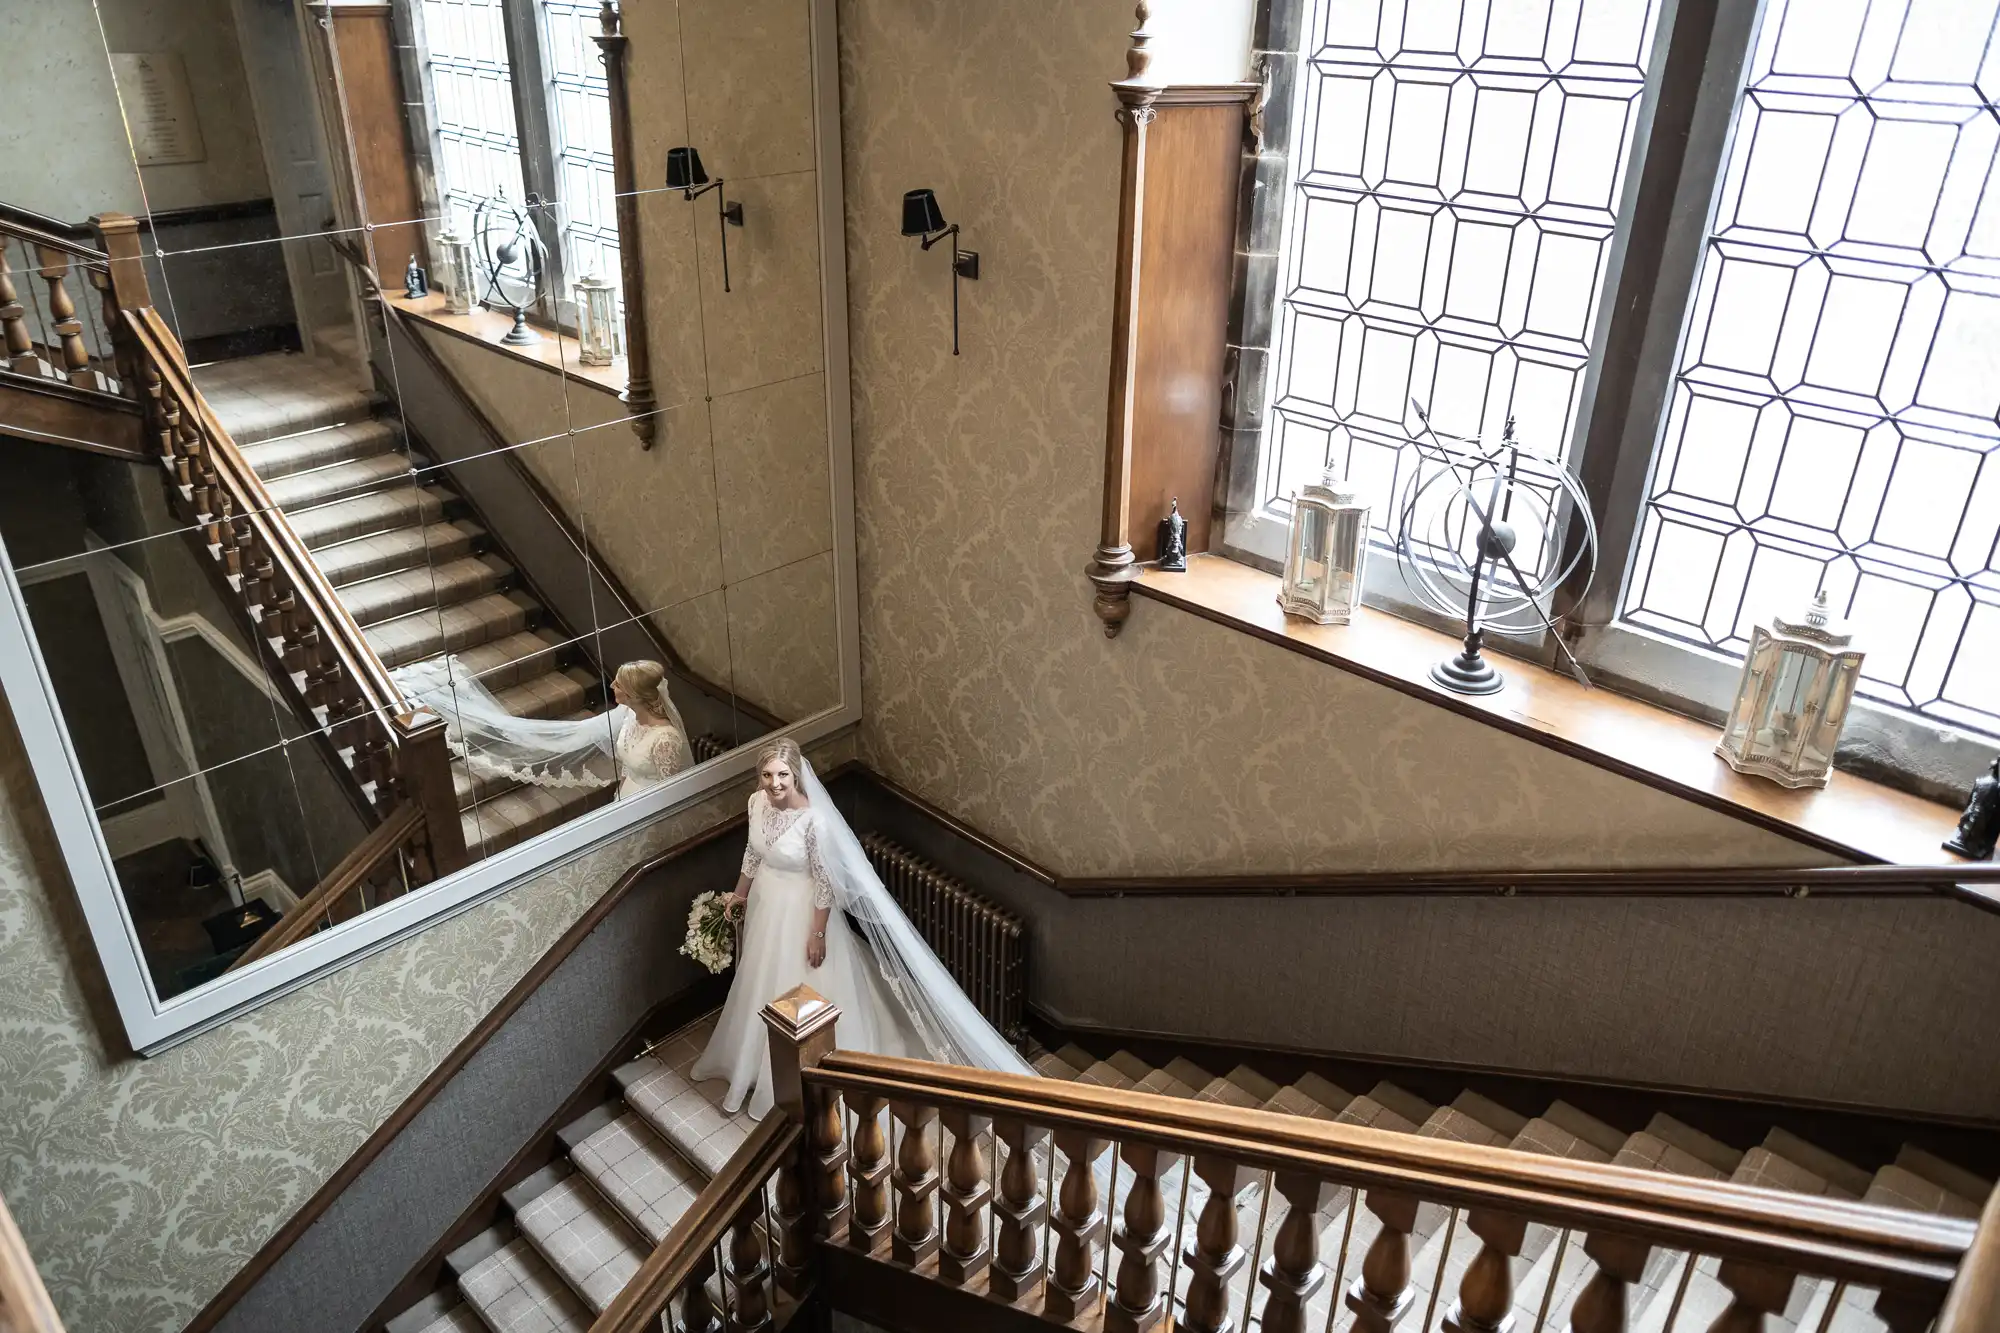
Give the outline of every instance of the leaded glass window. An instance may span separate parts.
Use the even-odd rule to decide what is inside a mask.
[[[435,169],[441,206],[452,227],[469,236],[475,209],[481,201],[502,192],[516,203],[525,200],[514,98],[502,0],[423,0],[425,67],[434,107]]]
[[[572,281],[593,273],[616,283],[619,274],[618,237],[608,89],[600,51],[592,36],[601,30],[595,0],[541,0],[550,87],[549,102],[567,273]]]
[[[1769,0],[1749,66],[1687,324],[1622,610],[1628,622],[1697,645],[1740,654],[1752,621],[1802,606],[1824,585],[1868,652],[1862,695],[1991,734],[2000,730],[2000,449],[2000,183],[1994,179],[2000,56],[1994,45],[1995,0]]]
[[[1511,416],[1523,441],[1557,459],[1567,452],[1575,423],[1642,98],[1657,6],[1649,0],[1306,0],[1292,173],[1281,250],[1277,325],[1265,399],[1271,406],[1258,483],[1264,512],[1282,517],[1292,493],[1330,464],[1362,487],[1381,535],[1411,465],[1412,399],[1425,405],[1439,431],[1497,441]]]

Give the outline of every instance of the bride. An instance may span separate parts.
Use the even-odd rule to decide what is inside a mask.
[[[767,1033],[759,1014],[766,1003],[803,982],[840,1008],[836,1039],[841,1048],[1030,1074],[1034,1071],[962,993],[892,899],[796,743],[785,737],[768,744],[759,755],[758,788],[749,798],[749,840],[731,904],[741,920],[734,977],[711,1041],[690,1072],[693,1081],[721,1078],[729,1082],[724,1106],[733,1113],[747,1105],[761,1119],[774,1105]]]
[[[657,661],[628,661],[614,674],[613,693],[617,706],[607,713],[571,719],[524,718],[515,715],[454,655],[393,670],[391,676],[410,698],[439,715],[447,724],[447,745],[474,773],[545,787],[618,787],[618,799],[636,796],[694,765],[684,721],[670,696],[665,669]]]

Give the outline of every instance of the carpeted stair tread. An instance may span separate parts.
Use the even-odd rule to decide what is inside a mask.
[[[689,1070],[710,1039],[716,1017],[712,1014],[677,1033],[650,1054],[612,1071],[626,1101],[677,1153],[707,1176],[714,1175],[756,1124],[746,1109],[731,1115],[721,1104],[727,1087],[720,1079],[694,1083],[688,1077]]]
[[[1072,1082],[1080,1071],[1071,1066],[1055,1053],[1044,1050],[1030,1058],[1030,1063],[1042,1076]]]
[[[693,1202],[703,1183],[701,1174],[674,1152],[640,1116],[628,1109],[569,1150],[576,1167],[639,1233],[657,1246]]]
[[[1864,1202],[1930,1214],[1973,1219],[1980,1215],[1981,1203],[1965,1198],[1893,1162],[1877,1171],[1861,1197]]]
[[[1291,1087],[1308,1098],[1318,1103],[1336,1115],[1352,1101],[1354,1095],[1338,1085],[1314,1072],[1308,1072],[1294,1081]]]
[[[1096,1057],[1074,1043],[1068,1043],[1054,1053],[1067,1064],[1080,1072],[1088,1069],[1097,1062]]]
[[[584,810],[610,801],[611,788],[558,788],[524,785],[512,788],[461,813],[461,826],[468,850],[476,857],[487,857],[567,821]]]
[[[1142,1081],[1155,1071],[1153,1066],[1128,1050],[1121,1049],[1107,1058],[1107,1062],[1123,1074],[1135,1084]]]
[[[266,489],[274,503],[289,516],[359,494],[402,484],[402,489],[410,489],[411,466],[409,458],[401,452],[391,452],[332,464],[266,481]]]
[[[393,667],[447,653],[460,653],[479,645],[527,630],[544,615],[541,605],[523,591],[511,590],[483,595],[448,607],[430,608],[364,628],[365,637],[386,665]]]
[[[493,1333],[587,1333],[591,1320],[588,1311],[569,1287],[525,1239],[516,1238],[459,1278],[459,1289]]]
[[[1743,1153],[1661,1111],[1654,1115],[1645,1127],[1645,1131],[1708,1164],[1726,1178],[1741,1162]]]
[[[639,1268],[650,1249],[583,1175],[574,1173],[515,1210],[515,1224],[529,1242],[594,1312],[603,1313]]]
[[[355,460],[400,450],[401,432],[393,421],[376,418],[348,422],[240,447],[241,454],[259,478],[268,484],[293,474],[341,462]]]
[[[1198,1090],[1206,1087],[1214,1076],[1206,1069],[1183,1056],[1177,1055],[1161,1068],[1188,1087]]]
[[[1253,1098],[1256,1104],[1261,1105],[1279,1092],[1279,1085],[1246,1064],[1239,1064],[1224,1076],[1230,1082]]]
[[[1539,1118],[1564,1130],[1603,1152],[1607,1159],[1618,1152],[1628,1137],[1625,1133],[1563,1100],[1558,1100],[1545,1109]]]
[[[1729,1180],[1734,1183],[1806,1194],[1836,1197],[1852,1197],[1848,1192],[1819,1175],[1811,1169],[1762,1145],[1758,1145],[1747,1151]]]
[[[1525,1128],[1528,1118],[1474,1091],[1468,1090],[1461,1092],[1450,1104],[1451,1108],[1467,1116],[1497,1133],[1503,1141],[1510,1140]]]
[[[1187,1099],[1195,1098],[1196,1091],[1163,1069],[1154,1069],[1133,1085],[1134,1089],[1152,1094]]]
[[[1727,1174],[1712,1163],[1689,1152],[1649,1131],[1642,1131],[1631,1136],[1610,1161],[1615,1165],[1663,1171],[1667,1173],[1711,1180],[1725,1179]]]
[[[487,1333],[487,1327],[472,1306],[461,1302],[436,1319],[423,1325],[418,1333]],[[392,1322],[386,1326],[385,1333],[406,1333]]]
[[[1767,1133],[1762,1146],[1808,1169],[1838,1189],[1843,1197],[1857,1198],[1866,1192],[1871,1182],[1870,1173],[1828,1151],[1781,1128],[1774,1127]]]
[[[1402,1132],[1416,1132],[1437,1109],[1430,1104],[1387,1081],[1381,1081],[1368,1093],[1351,1100],[1338,1117],[1339,1122]]]
[[[1572,1160],[1608,1163],[1613,1155],[1594,1143],[1579,1136],[1544,1115],[1530,1120],[1507,1145],[1516,1150]]]
[[[1969,1200],[1984,1200],[1993,1192],[1994,1182],[1919,1148],[1906,1144],[1900,1148],[1894,1164],[1962,1198]]]
[[[495,691],[495,699],[510,713],[517,717],[547,719],[563,718],[588,709],[591,694],[602,684],[594,673],[580,666],[572,666],[559,670],[548,671]]]
[[[458,652],[459,665],[488,689],[496,692],[557,667],[559,655],[574,646],[552,628],[546,626],[507,634]]]
[[[1261,1101],[1255,1095],[1226,1077],[1217,1077],[1212,1079],[1196,1093],[1194,1100],[1198,1102],[1248,1109],[1260,1107]]]
[[[419,566],[338,587],[338,596],[358,624],[364,627],[429,607],[456,603],[500,589],[514,577],[514,570],[505,560],[490,555],[470,555]]]
[[[406,569],[427,567],[473,554],[486,537],[484,530],[470,521],[460,520],[400,528],[313,549],[313,558],[327,578],[336,588]]]
[[[1264,1103],[1262,1109],[1279,1113],[1302,1116],[1307,1118],[1331,1121],[1337,1119],[1337,1113],[1299,1090],[1295,1085],[1282,1088]]]
[[[1117,1089],[1131,1089],[1136,1081],[1108,1061],[1097,1061],[1079,1073],[1074,1081],[1080,1084]]]
[[[219,421],[239,447],[344,422],[364,420],[374,415],[377,399],[357,381],[354,371],[340,364],[297,353],[276,353],[239,358],[194,368],[193,378]]]
[[[286,517],[305,545],[313,549],[339,542],[406,527],[428,525],[442,520],[447,505],[456,498],[437,486],[402,485],[368,493],[303,510],[287,511]]]

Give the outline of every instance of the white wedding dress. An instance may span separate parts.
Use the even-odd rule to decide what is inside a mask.
[[[691,765],[692,755],[688,742],[673,721],[649,725],[641,722],[637,714],[626,708],[626,715],[616,734],[614,752],[620,777],[617,799],[626,799],[658,785]]]
[[[748,842],[741,870],[752,882],[738,940],[734,978],[709,1045],[691,1070],[693,1080],[724,1079],[729,1083],[724,1106],[733,1113],[745,1106],[760,1120],[772,1109],[773,1097],[767,1032],[760,1013],[767,1003],[803,983],[839,1007],[835,1037],[838,1048],[922,1058],[924,1049],[903,1010],[888,993],[866,943],[856,936],[840,910],[828,910],[824,960],[817,969],[808,964],[806,951],[816,909],[835,907],[836,893],[822,851],[821,811],[816,807],[777,809],[761,789],[749,797]]]

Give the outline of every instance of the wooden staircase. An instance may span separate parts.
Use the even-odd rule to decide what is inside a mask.
[[[574,635],[536,598],[519,570],[439,472],[407,446],[402,426],[385,400],[360,387],[354,371],[310,356],[280,353],[200,366],[193,373],[205,397],[384,665],[392,669],[457,655],[512,713],[528,718],[573,717],[603,711],[605,686]],[[452,772],[468,856],[478,860],[612,799],[610,789],[536,787],[472,773],[462,759],[453,759]]]

